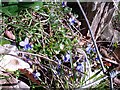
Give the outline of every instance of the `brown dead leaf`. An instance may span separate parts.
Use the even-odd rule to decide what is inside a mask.
[[[27,77],[33,82],[39,85],[42,83],[40,81],[35,79],[32,73],[25,69],[19,69],[21,73],[22,73]]]
[[[117,59],[118,57],[117,62],[120,63],[120,47],[116,48],[115,47],[114,53],[116,57]]]
[[[17,79],[12,76],[9,76],[9,73],[4,73],[0,71],[0,75],[8,77],[9,78],[6,78],[0,79],[0,89],[5,90],[9,90],[13,89],[14,90],[18,90],[19,87],[19,90],[30,90],[30,87],[25,83]]]
[[[100,49],[101,54],[103,57],[110,58],[107,51],[104,47],[101,46]]]
[[[116,76],[114,79],[115,84],[116,84],[120,86],[120,78],[119,80]]]
[[[12,31],[5,30],[5,35],[10,39],[15,40],[15,36],[12,32]]]

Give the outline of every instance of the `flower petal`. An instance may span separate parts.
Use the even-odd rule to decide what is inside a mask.
[[[69,18],[70,25],[73,25],[75,22],[75,17],[71,17],[73,18]]]
[[[70,62],[70,54],[66,54],[66,56],[64,56],[64,62]]]
[[[76,68],[77,71],[82,71],[82,68],[83,70],[82,64],[78,64]]]
[[[29,38],[26,37],[24,41],[27,45],[29,42]]]
[[[18,44],[21,46],[25,46],[27,44],[23,41],[22,41]]]
[[[62,2],[62,7],[63,7],[67,6],[67,2],[65,1],[66,2]]]

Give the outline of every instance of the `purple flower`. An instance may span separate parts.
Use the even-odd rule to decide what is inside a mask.
[[[29,43],[23,47],[25,48],[23,49],[27,50],[32,48],[32,47]]]
[[[83,67],[81,63],[79,63],[76,68],[77,71],[81,72],[83,69]]]
[[[28,55],[24,55],[24,57],[26,60],[27,61],[31,60],[30,59]]]
[[[87,54],[91,54],[90,53],[92,49],[91,46],[92,46],[90,43],[86,49]]]
[[[69,18],[70,25],[76,24],[75,23],[75,17],[70,17],[72,18]]]
[[[62,7],[68,6],[67,5],[67,1],[63,2],[62,3]]]
[[[96,53],[96,49],[92,47],[92,43],[91,45],[90,43],[86,49],[87,54],[90,54],[91,51],[95,53]]]
[[[99,59],[99,57],[97,55],[95,59],[97,62]],[[99,56],[102,57],[102,55]]]
[[[60,68],[62,61],[61,63],[61,59],[60,61],[55,55],[56,60],[55,60],[58,64],[58,68]]]
[[[75,60],[78,60],[80,58],[77,56],[76,55]]]
[[[64,62],[70,62],[70,53],[67,53],[64,57],[63,61],[64,59]]]
[[[20,42],[19,45],[25,48],[23,49],[26,50],[27,50],[32,48],[31,44],[29,42],[29,38],[25,38],[25,40]]]
[[[95,59],[95,60],[99,60],[99,59],[98,55]]]
[[[95,53],[96,53],[96,49],[94,48],[91,50]]]
[[[87,58],[85,58],[84,61],[87,62]]]
[[[68,74],[68,77],[72,77],[74,75],[72,74]]]
[[[38,78],[41,74],[37,71],[35,71],[32,73],[35,79],[39,79]]]

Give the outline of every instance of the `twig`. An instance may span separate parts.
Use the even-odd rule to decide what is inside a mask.
[[[116,9],[116,11],[117,9],[119,13],[120,11],[117,4],[116,4],[115,0],[112,0],[114,5]],[[117,1],[118,4],[120,1]]]
[[[35,54],[27,52],[17,51],[17,53],[21,53],[30,55],[37,56],[44,59],[52,62],[58,65],[58,63],[51,59],[45,56],[37,54]],[[61,66],[70,70],[71,70],[71,69],[64,65],[61,65]]]
[[[104,65],[102,61],[101,56],[99,51],[95,40],[93,35],[92,30],[86,15],[79,1],[80,0],[77,0],[77,2],[79,6],[79,7],[83,14],[89,29],[93,43],[95,47],[99,60],[101,64],[101,68],[102,68],[104,74],[106,74],[106,71]]]
[[[114,86],[113,88],[113,78],[111,77],[112,75],[110,73],[110,90],[113,90]]]
[[[14,40],[1,36],[0,37],[1,38],[3,38],[12,42],[16,42]]]
[[[111,43],[111,41],[96,41],[96,43]]]

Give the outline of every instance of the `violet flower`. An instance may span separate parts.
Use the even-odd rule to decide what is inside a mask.
[[[70,53],[68,52],[64,57],[64,59],[63,57],[64,62],[70,62]]]
[[[38,78],[41,74],[37,71],[35,71],[32,73],[35,79],[39,79]]]
[[[91,52],[91,51],[95,53],[96,53],[96,49],[92,47],[92,43],[91,45],[90,43],[86,49],[87,54],[90,54]]]
[[[72,18],[69,18],[70,25],[76,24],[75,23],[75,17],[70,17]]]
[[[23,47],[25,48],[23,49],[27,50],[32,48],[32,47],[29,43]]]
[[[60,68],[62,61],[61,63],[61,59],[60,61],[55,55],[56,60],[55,60],[58,64],[58,68]]]
[[[29,61],[30,60],[29,56],[25,55],[24,54],[24,59],[25,57],[26,61]]]
[[[67,1],[63,2],[62,3],[62,7],[66,7],[67,5]]]
[[[99,57],[97,55],[95,59],[97,62],[99,59]],[[100,54],[101,59],[102,57],[102,55]]]
[[[19,45],[23,47],[25,51],[26,50],[33,48],[32,47],[30,43],[29,42],[29,38],[25,38],[25,40],[20,42]]]
[[[86,49],[87,54],[91,54],[90,53],[92,49],[91,46],[92,46],[90,43]]]
[[[83,67],[81,63],[79,63],[76,68],[77,71],[81,72],[83,69]]]
[[[75,58],[76,62],[79,58],[77,55]]]

